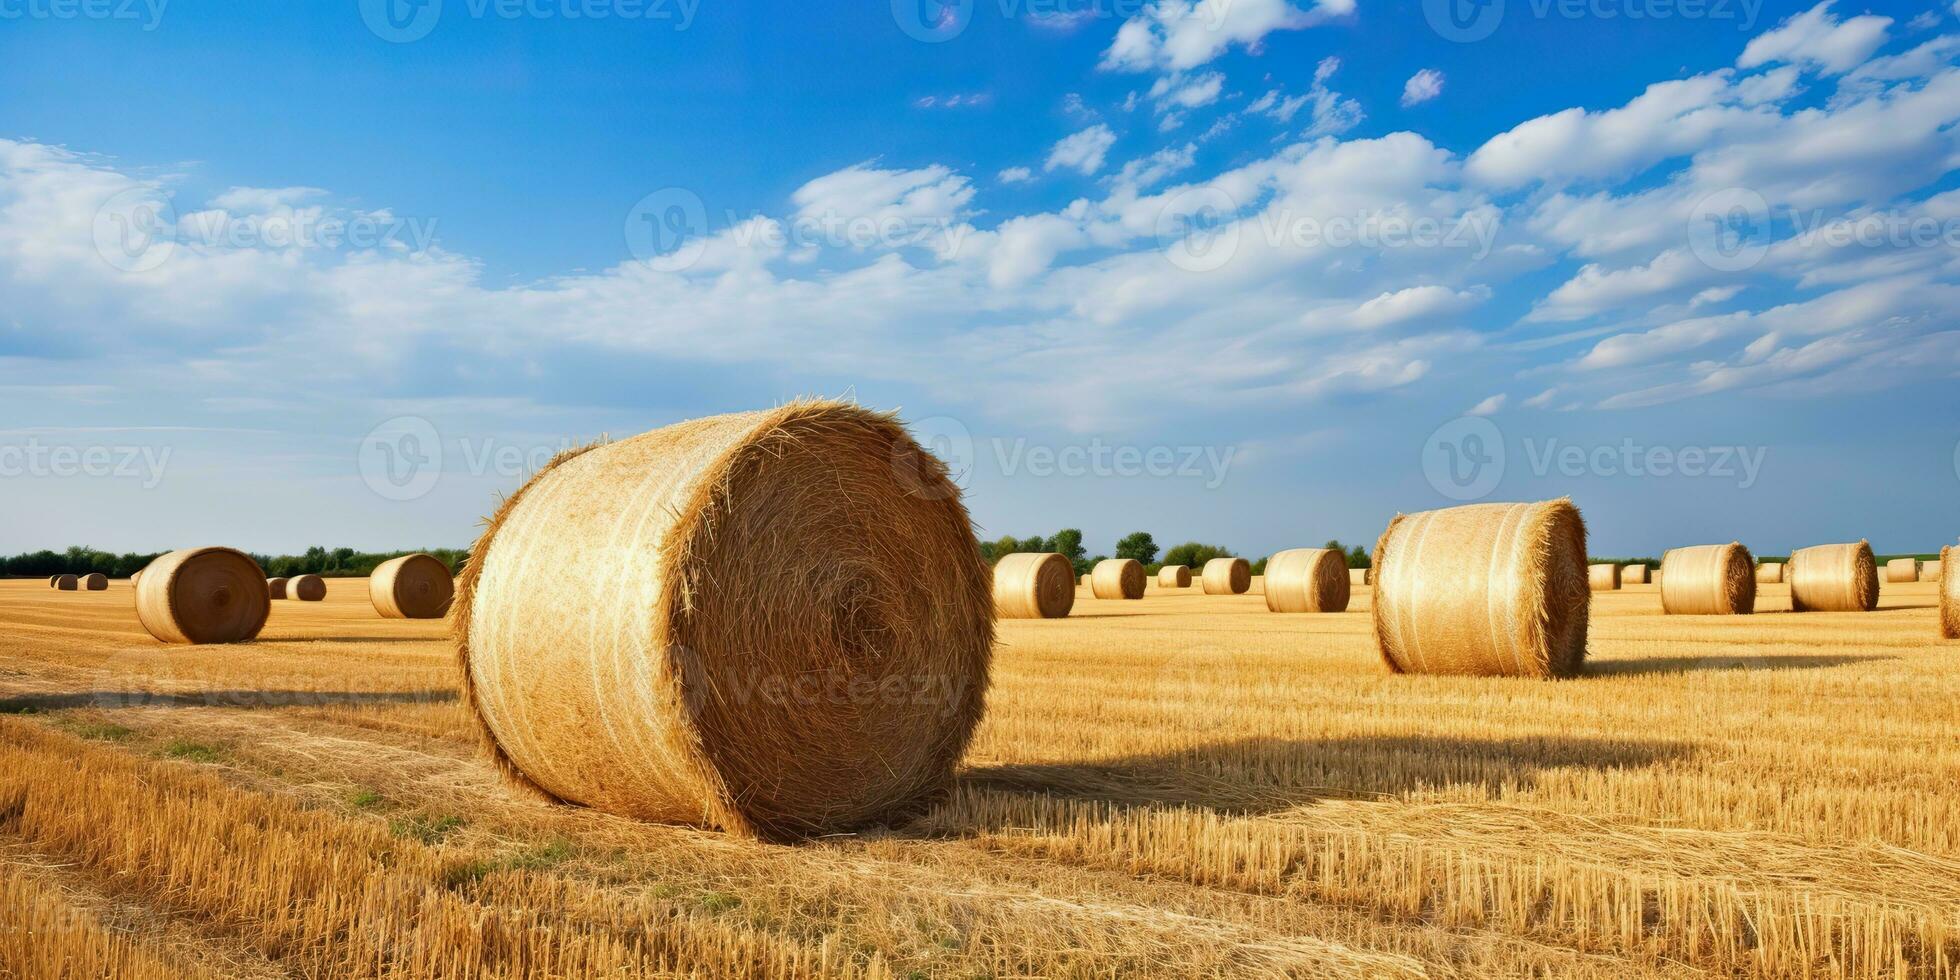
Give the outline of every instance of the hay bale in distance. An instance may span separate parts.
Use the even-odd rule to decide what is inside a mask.
[[[270,602],[264,572],[250,556],[230,548],[208,547],[175,551],[159,557],[147,569],[136,590],[135,605],[140,622],[155,637],[163,642],[199,644],[242,642],[259,634],[269,614]]]
[[[1072,563],[1059,553],[1018,553],[1005,556],[996,563],[993,570],[993,603],[997,616],[1004,618],[1064,618],[1071,612],[1074,598]]]
[[[1090,576],[1093,596],[1098,599],[1141,599],[1145,592],[1146,574],[1141,563],[1133,559],[1107,559],[1096,564]]]
[[[1885,581],[1889,583],[1905,583],[1918,581],[1918,560],[1910,558],[1895,558],[1887,562],[1885,566]]]
[[[78,587],[78,577],[72,574],[63,574],[55,577],[54,582],[54,588],[63,591],[75,591]]]
[[[286,598],[297,601],[315,602],[323,600],[326,594],[326,584],[321,576],[314,574],[308,574],[293,577],[286,582]]]
[[[1242,594],[1248,591],[1251,585],[1250,563],[1244,558],[1229,557],[1209,559],[1203,569],[1201,579],[1204,593],[1209,595]]]
[[[1365,585],[1372,584],[1372,568],[1350,568],[1348,572],[1350,585]]]
[[[443,617],[449,609],[454,591],[454,581],[447,565],[431,555],[417,553],[396,558],[378,565],[369,581],[370,599],[378,613],[385,618],[430,619]]]
[[[87,591],[102,591],[108,589],[108,579],[104,573],[95,572],[81,576],[78,581],[78,588]]]
[[[1934,582],[1941,581],[1945,562],[1944,558],[1922,562],[1919,571],[1919,580],[1923,582]],[[1944,548],[1942,554],[1946,553]]]
[[[1092,573],[1084,573],[1079,578],[1079,585],[1083,587],[1092,587],[1093,584]]]
[[[1756,575],[1753,557],[1747,548],[1736,542],[1725,545],[1704,545],[1672,549],[1663,558],[1664,583],[1660,589],[1665,614],[1706,615],[1753,614],[1756,596]]]
[[[50,589],[57,588],[60,576],[58,575],[50,575],[48,582]]]
[[[1755,570],[1755,580],[1760,584],[1779,584],[1784,581],[1785,573],[1785,567],[1784,563],[1766,562],[1757,566]]]
[[[1867,541],[1854,543],[1823,545],[1796,550],[1789,558],[1785,575],[1790,587],[1793,611],[1869,611],[1876,608],[1879,597],[1877,565]]]
[[[1268,558],[1264,575],[1264,596],[1268,611],[1290,613],[1343,612],[1349,604],[1351,585],[1343,554],[1336,550],[1307,548],[1283,550]]]
[[[1614,564],[1592,564],[1588,568],[1589,588],[1593,591],[1609,591],[1621,589],[1621,566]]]
[[[1650,568],[1646,563],[1636,563],[1623,566],[1621,570],[1621,581],[1623,585],[1638,584],[1649,584]]]
[[[1585,657],[1590,600],[1584,520],[1568,498],[1540,502],[1476,504],[1395,517],[1376,546],[1373,618],[1378,649],[1389,670],[1411,673],[1562,677],[1579,673]]]
[[[1187,565],[1166,565],[1161,567],[1158,576],[1158,583],[1160,588],[1186,588],[1190,586],[1192,580],[1191,571]]]
[[[1960,575],[1942,576],[1940,592],[1940,609],[1942,636],[1947,639],[1960,639]],[[1942,569],[1952,567],[1950,563],[1956,556],[1953,546],[1942,547],[1940,564]]]
[[[941,465],[890,416],[835,402],[796,402],[773,410],[700,419],[560,456],[503,505],[477,543],[461,579],[454,623],[467,703],[498,763],[513,779],[548,796],[637,818],[708,825],[774,838],[829,832],[910,813],[944,791],[982,710],[994,635],[988,573],[958,491]],[[1074,578],[1065,558],[1031,556],[1062,561],[1058,582],[1071,601]]]
[[[275,600],[286,600],[288,596],[287,588],[290,580],[285,577],[275,577],[267,579],[267,586],[270,599]]]

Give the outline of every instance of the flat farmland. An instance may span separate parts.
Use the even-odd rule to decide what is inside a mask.
[[[1936,583],[1885,584],[1878,612],[1790,614],[1787,587],[1766,585],[1754,617],[1663,617],[1654,585],[1594,595],[1587,676],[1559,682],[1389,675],[1374,652],[1366,587],[1342,615],[1273,615],[1260,598],[1151,588],[1142,601],[1097,601],[1082,589],[1069,619],[1001,621],[987,712],[949,798],[907,825],[784,846],[540,802],[507,789],[473,743],[443,622],[379,619],[360,580],[330,579],[324,603],[277,602],[259,641],[226,647],[162,647],[138,626],[127,581],[97,593],[52,592],[43,581],[0,581],[0,976],[841,976],[918,977],[1274,975],[1312,977],[1955,976],[1960,962],[1960,644],[1938,640]]]

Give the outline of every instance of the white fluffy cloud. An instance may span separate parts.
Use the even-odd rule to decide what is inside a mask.
[[[1743,68],[1778,62],[1806,65],[1828,74],[1842,74],[1862,63],[1885,42],[1892,18],[1867,14],[1840,21],[1831,14],[1831,0],[1826,0],[1806,12],[1790,17],[1773,29],[1751,40],[1736,63]]]
[[[1432,100],[1442,93],[1444,85],[1444,74],[1438,70],[1425,68],[1412,75],[1405,83],[1400,102],[1403,107],[1408,107]]]
[[[1209,63],[1234,44],[1254,48],[1273,31],[1302,29],[1333,17],[1350,16],[1355,10],[1355,0],[1320,0],[1309,10],[1300,9],[1285,0],[1159,0],[1120,26],[1113,42],[1103,55],[1102,65],[1106,70],[1139,71],[1164,70],[1183,71]]]
[[[1063,138],[1053,146],[1044,164],[1044,170],[1051,171],[1059,169],[1072,170],[1084,175],[1092,175],[1103,167],[1108,150],[1115,144],[1116,136],[1107,125],[1098,124]]]

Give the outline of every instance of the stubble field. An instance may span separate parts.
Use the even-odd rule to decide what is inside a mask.
[[[1787,587],[1766,586],[1756,617],[1663,617],[1654,586],[1594,596],[1588,676],[1566,682],[1391,676],[1376,661],[1364,587],[1343,615],[1271,615],[1260,597],[1158,591],[1137,602],[1094,601],[1083,589],[1068,620],[1001,622],[988,711],[949,800],[904,827],[783,847],[535,802],[502,787],[459,706],[444,624],[376,618],[361,580],[331,580],[325,603],[278,603],[258,643],[165,649],[137,625],[127,581],[100,593],[54,593],[42,582],[0,582],[0,977],[749,975],[992,976],[1955,976],[1960,964],[1960,645],[1937,639],[1936,584],[1887,585],[1874,614],[1790,614]]]

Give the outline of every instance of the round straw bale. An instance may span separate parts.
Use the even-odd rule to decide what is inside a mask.
[[[1592,591],[1609,591],[1621,589],[1621,566],[1614,564],[1592,564],[1588,568],[1589,586]]]
[[[1366,568],[1348,568],[1349,581],[1351,585],[1367,585],[1372,583],[1372,569]]]
[[[1165,565],[1160,568],[1158,579],[1160,588],[1185,588],[1191,585],[1192,578],[1190,567],[1183,565]]]
[[[1285,549],[1268,558],[1264,575],[1264,594],[1267,607],[1272,612],[1344,612],[1349,604],[1351,586],[1343,554],[1335,549]]]
[[[62,574],[55,577],[54,588],[64,591],[75,591],[78,587],[78,576],[71,574]]]
[[[268,597],[273,600],[286,600],[288,596],[288,585],[290,580],[285,577],[274,577],[267,580]]]
[[[1941,581],[1944,564],[1944,558],[1937,560],[1932,560],[1921,563],[1920,572],[1920,582],[1932,582]]]
[[[108,578],[104,573],[95,572],[81,576],[78,581],[78,587],[83,590],[90,591],[99,591],[106,590],[108,586]]]
[[[433,556],[418,553],[399,557],[378,565],[369,580],[370,599],[378,613],[385,618],[430,619],[443,617],[449,609],[454,591],[454,582],[448,566]]]
[[[1914,582],[1918,580],[1918,560],[1910,558],[1895,558],[1887,562],[1885,566],[1885,581],[1891,583],[1899,583]]]
[[[286,598],[294,600],[311,602],[323,600],[326,594],[326,586],[323,578],[315,573],[292,577],[286,584]]]
[[[1250,563],[1244,558],[1226,557],[1207,560],[1201,578],[1204,593],[1209,595],[1242,594],[1248,591],[1251,585]]]
[[[1941,577],[1940,604],[1942,631],[1942,636],[1947,639],[1960,639],[1960,575]],[[1942,547],[1940,564],[1943,571],[1957,555],[1952,546]]]
[[[1754,613],[1756,582],[1753,557],[1747,548],[1735,542],[1725,545],[1690,546],[1671,550],[1663,558],[1664,583],[1661,589],[1663,609],[1666,614],[1713,615]]]
[[[1376,547],[1373,617],[1378,649],[1391,671],[1416,673],[1561,677],[1579,673],[1585,657],[1590,600],[1584,520],[1568,498],[1534,503],[1485,503],[1395,517]]]
[[[1867,541],[1854,543],[1822,545],[1797,550],[1789,558],[1785,576],[1790,588],[1793,611],[1869,611],[1876,608],[1879,597],[1879,587],[1876,562]]]
[[[1093,587],[1092,573],[1084,573],[1079,578],[1079,585],[1083,587]]]
[[[704,418],[560,456],[503,505],[475,546],[461,578],[453,623],[467,702],[495,759],[514,782],[553,798],[640,819],[702,824],[772,838],[831,832],[908,813],[945,790],[981,713],[994,637],[988,575],[956,485],[894,418],[842,403],[800,401],[769,411]],[[1034,562],[1055,570],[1041,594],[1058,587],[1063,608],[1073,600],[1074,575],[1060,554],[1003,557],[1006,568]],[[564,574],[565,569],[604,569],[606,574]]]
[[[1784,581],[1785,573],[1785,567],[1784,563],[1766,562],[1759,565],[1755,571],[1755,579],[1760,584],[1779,584]]]
[[[51,575],[48,583],[50,588],[57,588],[59,583],[60,575]]]
[[[1623,585],[1634,584],[1648,584],[1650,576],[1650,567],[1644,563],[1624,565],[1621,570],[1621,581]]]
[[[135,604],[140,622],[153,636],[166,643],[228,643],[249,640],[259,634],[269,614],[270,602],[264,572],[250,556],[230,548],[208,547],[170,552],[152,562],[136,589]]]
[[[1098,599],[1141,599],[1145,593],[1146,575],[1141,563],[1133,559],[1108,559],[1097,563],[1091,575],[1092,594]]]
[[[1003,618],[1063,618],[1069,614],[1075,598],[1072,584],[1072,565],[1067,558],[1057,553],[1018,553],[1003,556],[993,568],[993,597],[996,614]]]

